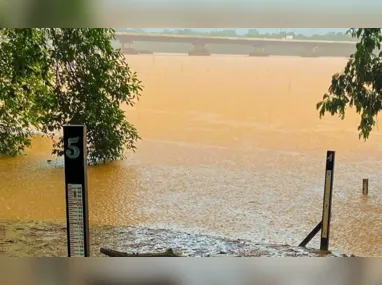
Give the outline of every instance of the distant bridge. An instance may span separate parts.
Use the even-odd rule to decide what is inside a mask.
[[[343,51],[344,56],[348,56],[355,51],[356,42],[350,41],[326,41],[308,40],[286,39],[253,38],[243,37],[223,37],[207,36],[185,35],[161,34],[147,34],[120,32],[116,32],[116,39],[121,43],[123,51],[127,53],[134,54],[140,53],[133,49],[133,42],[161,42],[184,43],[191,43],[195,48],[189,52],[189,55],[211,55],[206,46],[207,45],[226,44],[233,45],[245,45],[253,46],[254,50],[249,54],[253,56],[266,56],[270,54],[266,51],[271,47],[274,48],[283,49],[291,48],[300,49],[300,56],[319,56],[318,50],[335,51]]]

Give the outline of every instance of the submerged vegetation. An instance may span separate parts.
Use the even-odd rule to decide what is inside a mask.
[[[10,156],[14,156],[24,151],[31,143],[31,137],[36,130],[46,134],[50,132],[60,133],[65,124],[85,124],[87,128],[87,145],[90,163],[94,163],[110,161],[123,158],[124,149],[135,149],[135,143],[139,138],[136,128],[127,121],[120,105],[125,104],[133,106],[135,101],[140,95],[143,87],[136,74],[131,71],[119,49],[114,49],[111,44],[115,31],[111,29],[62,29],[58,28],[32,29],[19,29],[1,28],[0,33],[0,100],[0,154]],[[53,154],[60,156],[63,154],[63,137],[53,138]]]
[[[331,84],[327,93],[323,95],[323,100],[316,104],[321,118],[327,112],[333,115],[338,114],[343,120],[347,107],[355,107],[361,118],[358,128],[359,132],[359,137],[366,140],[376,123],[377,115],[382,109],[382,52],[380,51],[382,39],[382,29],[378,28],[354,28],[349,30],[349,34],[353,37],[359,40],[355,53],[351,55],[343,71],[333,75]]]

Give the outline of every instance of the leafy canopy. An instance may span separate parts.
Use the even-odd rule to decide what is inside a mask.
[[[52,132],[59,134],[53,138],[53,153],[59,156],[63,155],[62,127],[67,124],[85,124],[87,128],[87,146],[90,163],[105,162],[123,158],[124,149],[135,149],[135,142],[140,139],[134,126],[126,120],[122,105],[134,106],[134,100],[139,98],[143,87],[135,72],[131,71],[119,49],[113,49],[111,43],[114,38],[114,29],[62,29],[58,28],[38,29],[4,29],[0,30],[0,153],[4,155],[17,155],[30,145],[33,132],[40,131],[46,134]]]
[[[328,112],[332,115],[338,114],[344,120],[346,107],[351,107],[355,106],[357,112],[361,117],[360,123],[358,128],[360,137],[367,139],[372,129],[375,125],[377,116],[382,108],[382,53],[380,50],[382,39],[382,33],[380,28],[352,28],[348,33],[359,40],[356,46],[356,52],[351,55],[343,71],[333,75],[331,84],[327,93],[323,96],[323,100],[316,105],[320,118]]]

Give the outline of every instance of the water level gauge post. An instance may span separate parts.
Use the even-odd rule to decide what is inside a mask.
[[[323,203],[322,222],[321,237],[320,250],[324,251],[328,251],[329,247],[330,227],[331,214],[332,198],[333,180],[334,176],[334,172],[335,152],[333,151],[327,151],[326,162],[324,192]]]
[[[89,232],[88,205],[87,174],[86,125],[68,125],[64,127],[64,152],[65,174],[66,207],[67,229],[67,244],[69,257],[90,257]]]

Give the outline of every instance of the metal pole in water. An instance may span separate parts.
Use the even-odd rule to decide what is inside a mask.
[[[368,194],[368,179],[363,179],[363,190],[362,192],[364,196],[367,196]]]
[[[326,162],[325,179],[325,183],[323,203],[322,225],[321,236],[320,250],[324,251],[328,251],[329,245],[330,224],[331,214],[332,195],[334,170],[335,155],[335,151],[327,151]]]
[[[83,125],[69,125],[64,127],[64,151],[65,173],[66,206],[67,226],[67,235],[68,257],[89,257],[90,253],[89,238],[88,207],[87,178],[87,152],[86,127]]]

